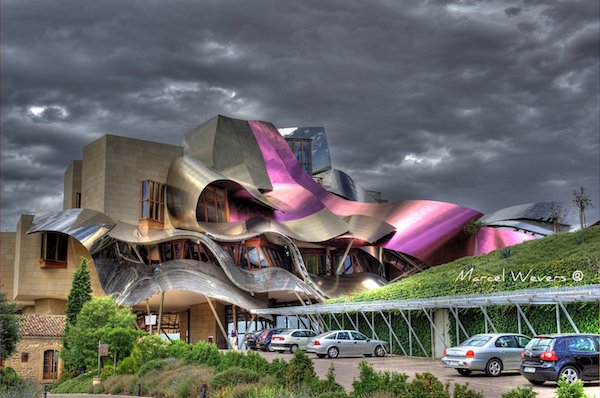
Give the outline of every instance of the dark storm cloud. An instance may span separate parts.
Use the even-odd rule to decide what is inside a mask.
[[[280,2],[184,1],[110,1],[90,2],[6,0],[2,4],[2,229],[13,229],[20,212],[60,208],[63,173],[71,159],[81,158],[82,147],[107,132],[177,144],[182,134],[217,113],[239,118],[269,120],[280,126],[323,125],[327,130],[334,165],[348,172],[369,189],[381,191],[390,199],[422,198],[449,201],[487,211],[522,203],[546,200],[570,200],[573,189],[583,184],[592,195],[598,215],[598,3],[593,1],[461,1],[365,2],[331,1]]]

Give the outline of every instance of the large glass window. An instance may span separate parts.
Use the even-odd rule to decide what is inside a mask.
[[[202,193],[199,199],[196,213],[198,222],[228,222],[228,213],[227,192],[223,189],[215,187],[206,187]]]
[[[144,220],[148,219],[160,222],[164,222],[164,211],[165,185],[151,180],[144,180],[141,184],[141,196],[140,219]]]
[[[67,263],[68,236],[64,234],[49,232],[42,234],[42,240],[40,258],[40,264],[44,267],[66,267]]]
[[[309,175],[312,175],[312,139],[290,138],[286,138],[286,140],[293,153],[300,164]]]

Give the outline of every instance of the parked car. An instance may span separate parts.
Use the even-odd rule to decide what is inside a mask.
[[[257,348],[263,351],[268,351],[266,350],[273,351],[270,347],[271,342],[271,338],[273,334],[280,333],[287,329],[281,328],[273,328],[269,329],[264,329],[258,336],[256,343]]]
[[[337,330],[324,333],[308,340],[307,348],[307,352],[313,352],[320,358],[327,356],[330,358],[335,358],[341,355],[343,356],[364,355],[368,356],[375,355],[379,357],[386,355],[388,342],[372,339],[357,331],[351,330]]]
[[[311,330],[305,329],[288,329],[272,335],[270,348],[275,351],[279,351],[283,352],[288,350],[293,353],[298,349],[304,350],[305,352],[309,338],[316,337],[317,333]]]
[[[491,334],[480,334],[473,336],[462,343],[458,346],[446,349],[442,361],[444,367],[455,368],[462,375],[468,375],[475,371],[481,371],[485,372],[487,376],[498,376],[504,371],[515,370],[519,370],[521,359],[521,353],[531,339],[525,335],[505,333],[495,333]]]
[[[243,343],[246,347],[247,349],[256,350],[259,348],[256,345],[258,338],[258,337],[264,330],[265,329],[261,329],[261,330],[253,332],[246,333],[244,337]]]
[[[590,334],[555,334],[553,335],[537,336],[532,339],[523,352],[520,372],[531,384],[540,385],[547,381],[558,381],[562,376],[570,383],[580,380],[587,381],[599,380],[599,361],[600,357],[599,346],[600,335]]]

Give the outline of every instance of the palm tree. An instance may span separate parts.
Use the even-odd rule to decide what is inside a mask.
[[[474,256],[478,256],[478,234],[481,229],[487,225],[484,222],[478,219],[473,219],[463,227],[465,233],[470,236],[474,236]]]

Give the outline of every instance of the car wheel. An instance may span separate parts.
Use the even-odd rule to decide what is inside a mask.
[[[378,345],[375,349],[374,353],[376,357],[381,357],[385,356],[386,352],[384,348],[380,345]]]
[[[487,376],[496,377],[500,375],[502,371],[502,363],[499,359],[495,358],[491,358],[488,362],[486,366],[485,372]]]
[[[559,379],[562,378],[568,383],[570,384],[576,382],[579,378],[579,373],[577,369],[571,366],[567,366],[562,369],[561,368]]]
[[[290,352],[293,353],[296,351],[297,351],[298,347],[298,346],[294,344],[294,346],[293,344],[290,348]]]
[[[324,354],[316,354],[318,358],[325,358],[326,355]]]
[[[539,386],[544,384],[546,382],[542,380],[528,380],[531,384]]]
[[[458,373],[464,376],[467,376],[471,374],[472,372],[471,370],[467,369],[456,369]]]
[[[330,347],[327,351],[327,356],[330,358],[337,358],[339,354],[339,352],[338,348],[334,347]]]

